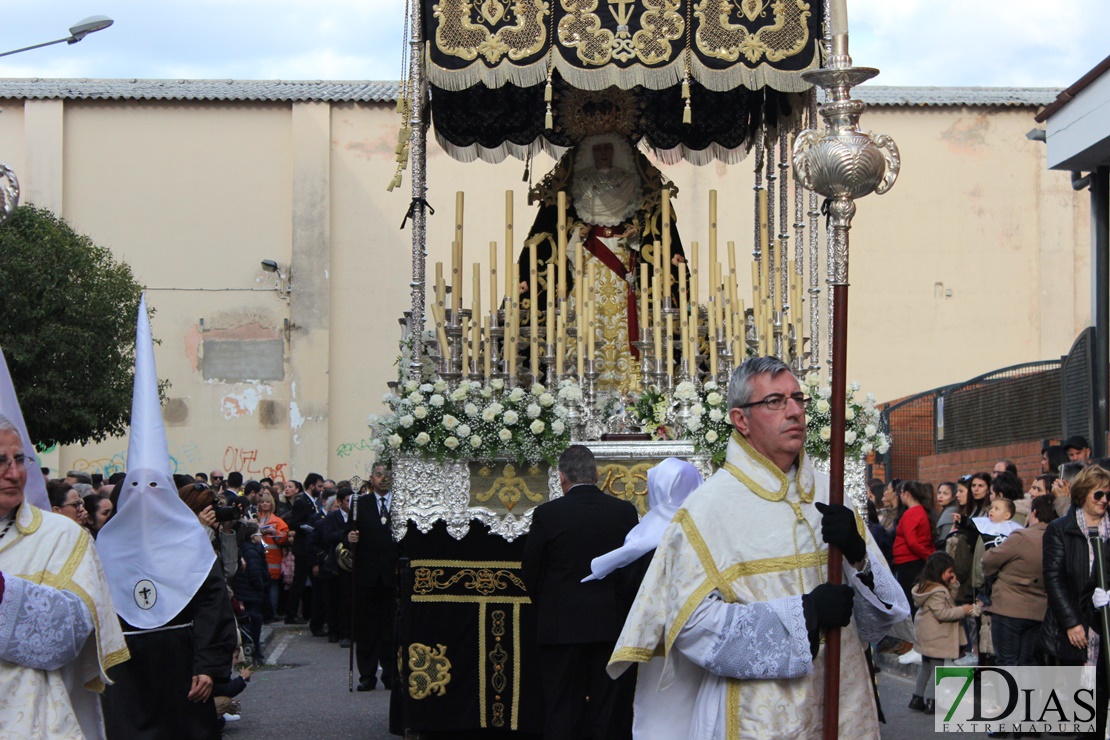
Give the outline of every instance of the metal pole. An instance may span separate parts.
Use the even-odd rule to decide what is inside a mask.
[[[412,175],[412,199],[411,203],[412,233],[412,262],[410,334],[412,344],[409,374],[412,379],[419,380],[422,365],[425,295],[426,225],[426,129],[424,125],[424,112],[427,95],[426,67],[423,52],[422,0],[413,0],[410,4],[410,53],[409,90],[411,95],[410,144]]]
[[[1107,432],[1110,427],[1110,356],[1110,166],[1103,165],[1091,173],[1090,202],[1092,232],[1093,282],[1092,299],[1094,311],[1095,339],[1095,384],[1096,418],[1091,442],[1093,457],[1104,457],[1107,453]]]

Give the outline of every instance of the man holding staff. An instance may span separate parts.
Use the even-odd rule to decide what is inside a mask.
[[[841,628],[840,704],[855,711],[840,714],[839,738],[879,738],[879,726],[864,645],[894,631],[907,637],[909,610],[904,594],[854,510],[829,503],[829,477],[816,471],[804,452],[806,399],[788,366],[772,356],[749,359],[734,371],[727,396],[733,429],[724,466],[688,498],[667,529],[643,581],[609,665],[610,676],[620,675],[634,662],[647,662],[660,651],[666,656],[662,678],[649,706],[636,705],[637,725],[652,727],[656,737],[819,738],[822,732],[825,628]],[[829,544],[837,545],[844,555],[847,586],[825,584]]]
[[[535,247],[539,278],[536,298],[540,307],[546,305],[548,264],[558,265],[561,251],[567,281],[556,286],[559,298],[576,296],[573,264],[585,276],[591,263],[595,265],[596,284],[591,285],[595,324],[604,342],[593,359],[600,374],[598,388],[626,391],[640,389],[638,351],[630,344],[637,340],[640,323],[637,307],[637,291],[651,288],[640,284],[640,263],[651,265],[656,248],[669,253],[670,282],[673,307],[678,308],[678,267],[685,259],[674,220],[670,215],[669,196],[678,191],[621,134],[609,133],[584,137],[530,193],[530,202],[540,201],[541,206],[518,261],[521,277],[530,274],[530,252]],[[558,193],[566,192],[565,246],[560,246]],[[522,311],[530,310],[532,298],[529,282],[520,280]]]

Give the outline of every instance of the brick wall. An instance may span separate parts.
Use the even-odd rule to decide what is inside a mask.
[[[954,481],[963,475],[979,472],[990,472],[999,460],[1008,459],[1014,462],[1018,469],[1018,473],[1027,489],[1035,477],[1041,474],[1041,441],[1015,443],[1001,446],[959,451],[918,458],[918,480],[937,484],[944,481]]]

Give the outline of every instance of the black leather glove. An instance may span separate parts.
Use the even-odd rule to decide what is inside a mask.
[[[839,628],[847,626],[851,618],[854,595],[853,589],[846,585],[833,585],[825,583],[817,586],[810,592],[802,596],[803,610],[812,656],[816,657],[820,644],[820,629]]]
[[[864,539],[859,534],[854,513],[847,506],[836,504],[825,504],[818,501],[815,505],[822,514],[821,530],[823,540],[828,544],[839,547],[849,563],[860,563],[866,556],[866,547]]]

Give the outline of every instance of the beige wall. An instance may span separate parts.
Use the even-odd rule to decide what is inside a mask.
[[[264,103],[3,100],[0,122],[0,159],[20,174],[27,194],[53,204],[77,228],[131,264],[138,280],[149,287],[159,375],[171,381],[167,416],[170,452],[182,473],[217,468],[301,478],[312,469],[336,478],[365,474],[370,460],[366,421],[397,372],[398,317],[410,306],[410,232],[398,230],[410,198],[409,172],[401,189],[389,194],[398,121],[390,104]],[[1066,174],[1045,171],[1043,145],[1025,140],[1033,109],[877,108],[865,114],[865,127],[892,135],[902,149],[903,173],[892,193],[862,201],[852,234],[850,375],[882,399],[898,397],[1014,363],[1059,356],[1089,319],[1087,193],[1072,193]],[[466,283],[472,261],[483,261],[483,294],[489,241],[503,241],[505,189],[516,192],[517,247],[531,222],[521,161],[498,164],[454,162],[433,144],[429,149],[427,198],[437,212],[429,219],[428,274],[436,261],[449,262],[455,190],[466,190]],[[684,242],[700,241],[703,264],[707,256],[707,192],[718,189],[722,263],[725,240],[736,240],[741,293],[748,301],[752,223],[750,162],[738,166],[664,167],[682,191],[676,207]],[[278,381],[227,383],[203,380],[203,342],[284,340],[284,378]],[[60,450],[57,466],[99,469],[123,464],[126,439]],[[277,280],[258,266],[264,258],[292,266],[292,292],[286,301],[274,289]],[[549,158],[533,162],[533,181],[552,165]]]

